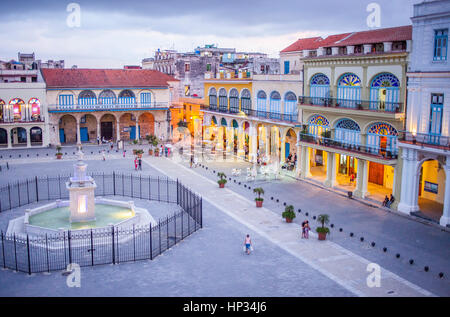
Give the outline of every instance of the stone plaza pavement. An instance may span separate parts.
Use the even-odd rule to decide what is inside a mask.
[[[356,296],[433,296],[434,294],[413,284],[385,269],[381,268],[381,280],[380,287],[369,287],[367,281],[369,273],[368,268],[369,261],[349,251],[330,241],[318,241],[313,233],[311,239],[300,239],[301,227],[297,224],[287,224],[275,213],[265,208],[256,208],[254,202],[228,189],[219,189],[217,183],[205,177],[199,175],[192,170],[167,159],[147,158],[144,160],[154,168],[173,178],[177,178],[188,186],[202,195],[203,199],[215,206],[220,210],[253,230],[274,243],[284,250],[337,283]]]

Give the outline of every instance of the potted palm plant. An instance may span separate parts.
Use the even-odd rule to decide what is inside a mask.
[[[296,216],[295,214],[293,205],[289,205],[285,207],[285,211],[282,213],[282,217],[285,218],[287,223],[291,223],[292,221]]]
[[[219,188],[224,188],[225,183],[227,183],[226,176],[223,172],[219,172],[220,173],[217,173],[218,178],[219,176],[219,180],[217,181],[219,185]]]
[[[58,145],[57,147],[56,145],[56,151],[57,149],[56,155],[55,153],[57,159],[61,159],[63,154],[61,151],[62,147]]]
[[[254,190],[252,191],[258,195],[258,196],[256,199],[255,197],[256,207],[260,208],[261,206],[262,208],[263,201],[264,199],[260,196],[264,194],[264,192],[263,188],[260,187],[252,189]]]
[[[142,149],[133,149],[133,154],[139,156],[137,157],[141,158],[144,152]]]
[[[320,214],[319,216],[318,214],[317,221],[323,226],[315,228],[317,233],[318,233],[318,239],[321,240],[326,240],[326,236],[329,232],[329,228],[324,226],[329,222],[329,215],[325,214]]]

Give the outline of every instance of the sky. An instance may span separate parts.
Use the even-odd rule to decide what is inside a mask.
[[[378,28],[367,22],[368,16],[377,13],[372,9],[366,10],[369,4],[376,3],[379,8],[379,28],[410,25],[414,4],[423,0],[235,0],[69,0],[0,0],[0,60],[17,59],[17,52],[29,53],[34,52],[37,59],[65,60],[65,67],[76,65],[80,68],[121,68],[125,65],[140,65],[142,58],[153,57],[156,49],[174,49],[181,52],[188,52],[206,44],[216,44],[220,47],[231,47],[240,51],[261,52],[277,58],[280,51],[302,37],[320,36]]]

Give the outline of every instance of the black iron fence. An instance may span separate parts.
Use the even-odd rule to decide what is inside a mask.
[[[355,100],[346,99],[323,97],[317,97],[299,96],[298,101],[300,105],[304,105],[319,106],[337,108],[348,108],[354,110],[361,110],[382,112],[399,113],[405,112],[404,111],[402,102],[381,101]]]
[[[245,109],[241,109],[247,116],[260,118],[261,119],[269,119],[273,120],[286,121],[292,123],[298,122],[298,112],[290,113],[269,112],[260,110],[247,109],[243,108]],[[222,113],[233,114],[238,114],[240,109],[234,108],[236,109],[230,108],[222,108],[215,106],[211,105],[209,106],[205,106],[201,108],[205,110]]]
[[[114,226],[88,231],[64,231],[54,235],[36,236],[21,234],[6,235],[2,230],[0,234],[0,266],[22,272],[29,273],[47,272],[66,269],[68,264],[75,263],[81,266],[91,266],[149,259],[153,259],[202,227],[202,198],[177,181],[166,178],[128,175],[116,173],[91,173],[97,184],[96,196],[118,195],[178,204],[182,210],[162,219],[155,225],[150,224],[123,228]],[[66,199],[70,196],[64,185],[69,176],[37,177],[0,187],[0,199],[1,203],[0,212],[35,202],[59,199]]]

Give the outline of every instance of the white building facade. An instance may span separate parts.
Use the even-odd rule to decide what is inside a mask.
[[[401,200],[398,207],[399,211],[409,214],[416,214],[439,222],[443,226],[450,225],[450,65],[448,61],[448,33],[450,26],[450,1],[431,1],[414,5],[413,28],[413,44],[408,73],[408,97],[406,130],[399,146],[403,149],[402,153],[403,165],[402,175]]]

